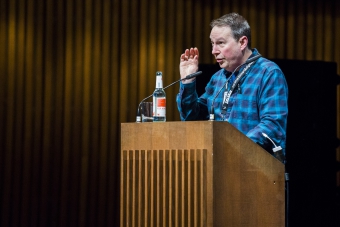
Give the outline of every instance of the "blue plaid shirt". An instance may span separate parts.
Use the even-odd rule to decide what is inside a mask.
[[[199,98],[196,91],[196,81],[186,84],[180,83],[180,90],[177,96],[177,103],[180,116],[182,121],[199,120],[209,120],[209,113],[214,97],[217,96],[214,102],[214,108],[215,120],[220,121],[227,121],[234,126],[240,131],[255,142],[270,150],[274,146],[261,133],[265,133],[274,141],[277,146],[281,146],[285,153],[286,130],[288,107],[288,87],[284,75],[281,70],[275,63],[264,58],[260,57],[250,68],[242,78],[230,97],[227,109],[226,114],[222,114],[222,107],[223,99],[228,73],[226,70],[222,69],[214,74],[205,89],[205,93]],[[229,89],[238,72],[242,72],[244,65],[239,70],[232,75],[228,82]],[[250,58],[259,53],[257,50],[253,48],[253,53]]]

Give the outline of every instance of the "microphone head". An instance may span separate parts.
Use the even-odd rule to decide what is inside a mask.
[[[184,78],[186,79],[190,79],[198,76],[203,73],[201,72],[203,71],[199,71],[192,74],[189,74],[189,75]]]

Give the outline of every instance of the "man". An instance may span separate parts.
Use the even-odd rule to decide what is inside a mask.
[[[213,114],[215,120],[222,121],[227,121],[247,136],[270,152],[274,146],[268,138],[264,137],[263,133],[267,135],[277,146],[281,146],[285,153],[286,128],[288,109],[287,105],[288,97],[288,88],[284,75],[278,66],[274,63],[262,57],[256,49],[251,49],[251,36],[250,27],[246,20],[240,15],[236,13],[229,13],[211,22],[212,29],[210,35],[212,49],[212,53],[222,69],[214,74],[205,89],[205,93],[199,98],[195,89],[196,83],[194,78],[182,81],[180,85],[180,90],[177,96],[177,103],[180,114],[181,120],[209,120],[209,114]],[[180,58],[180,73],[182,78],[198,70],[199,52],[197,48],[191,48],[184,51]]]

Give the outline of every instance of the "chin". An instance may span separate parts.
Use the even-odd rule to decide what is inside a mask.
[[[219,64],[220,67],[227,70],[228,66],[225,62],[221,64]]]
[[[220,67],[230,72],[233,72],[234,71],[236,67],[234,67],[229,64],[223,64],[221,65],[220,66]]]
[[[225,66],[221,65],[220,67],[228,71],[232,72],[234,70],[231,70],[229,66]]]

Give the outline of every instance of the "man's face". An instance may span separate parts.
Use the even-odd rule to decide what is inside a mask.
[[[241,43],[233,38],[231,30],[229,27],[219,27],[215,26],[211,31],[210,37],[212,46],[212,53],[215,57],[216,61],[219,63],[220,67],[225,69],[228,71],[232,71],[238,66],[243,63],[242,60],[242,55],[243,57],[242,51],[243,49]]]

